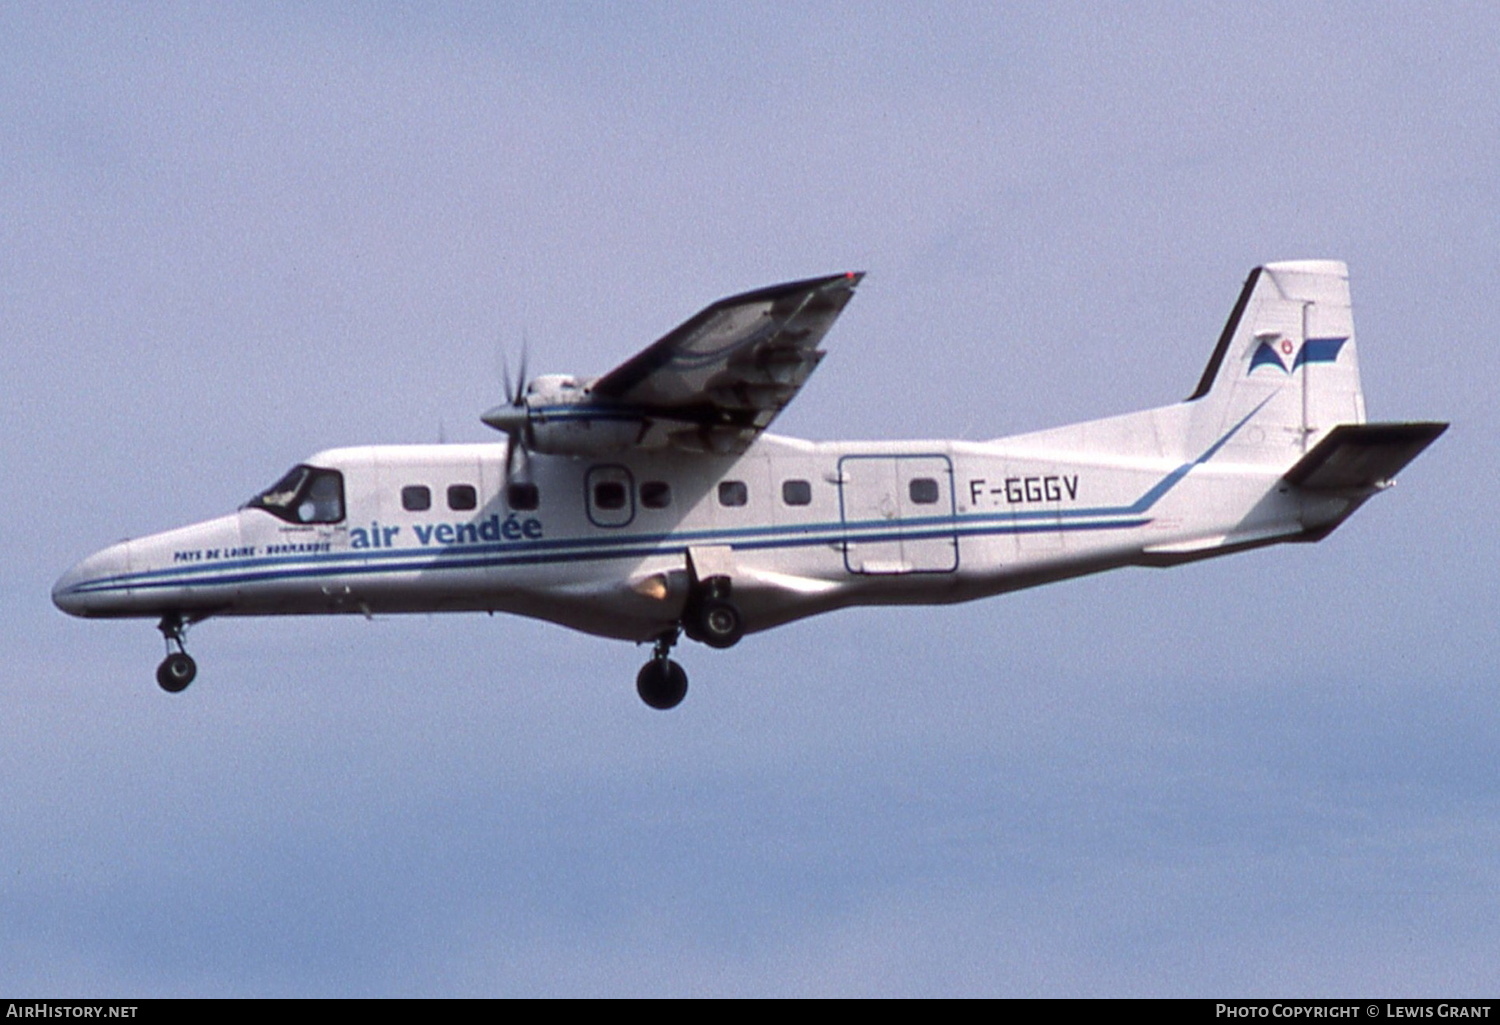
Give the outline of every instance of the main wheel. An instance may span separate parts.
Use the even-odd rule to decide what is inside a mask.
[[[723,649],[733,646],[744,636],[744,625],[740,610],[732,603],[724,599],[708,598],[701,603],[696,618],[696,626],[699,639],[710,646]]]
[[[196,662],[184,652],[176,652],[168,655],[158,667],[156,675],[157,681],[161,688],[169,693],[179,693],[192,683],[196,675]]]
[[[676,662],[669,659],[654,658],[642,667],[637,677],[637,692],[646,705],[659,710],[667,710],[676,706],[684,699],[688,686],[687,674]]]

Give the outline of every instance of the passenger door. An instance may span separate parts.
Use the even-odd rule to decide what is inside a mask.
[[[947,455],[867,455],[843,456],[838,465],[846,570],[862,574],[941,573],[955,571],[959,561],[954,515],[953,470]]]

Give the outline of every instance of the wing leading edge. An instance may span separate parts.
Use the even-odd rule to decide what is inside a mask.
[[[781,284],[722,299],[707,307],[645,349],[593,383],[589,390],[591,404],[623,406],[655,421],[668,443],[684,448],[718,452],[742,452],[796,394],[825,354],[818,346],[853,295],[864,274],[854,272]]]

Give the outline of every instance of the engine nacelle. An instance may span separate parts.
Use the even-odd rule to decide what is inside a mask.
[[[541,407],[558,404],[570,404],[579,402],[587,398],[588,388],[592,381],[581,381],[573,375],[549,374],[536,376],[525,385],[524,397],[527,404],[536,407]]]
[[[595,457],[615,453],[637,445],[650,425],[643,417],[616,413],[606,408],[581,405],[576,408],[562,411],[532,412],[529,418],[526,432],[528,448],[539,453],[558,455]]]
[[[572,375],[541,375],[531,380],[526,387],[524,402],[527,415],[526,446],[534,452],[557,455],[595,457],[619,452],[638,443],[648,426],[643,417],[591,401],[590,387],[592,380],[582,381]]]
[[[542,375],[530,381],[521,397],[489,411],[483,418],[485,423],[510,435],[529,451],[554,455],[596,457],[616,453],[641,443],[650,426],[650,421],[640,413],[592,400],[588,383],[567,375]]]

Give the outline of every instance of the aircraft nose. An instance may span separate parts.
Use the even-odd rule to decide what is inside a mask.
[[[111,579],[128,571],[128,555],[126,544],[122,542],[88,556],[69,569],[57,580],[52,590],[52,602],[62,611],[74,616],[87,617],[99,611],[106,596],[110,594],[118,596],[123,592],[123,587],[111,587]]]

